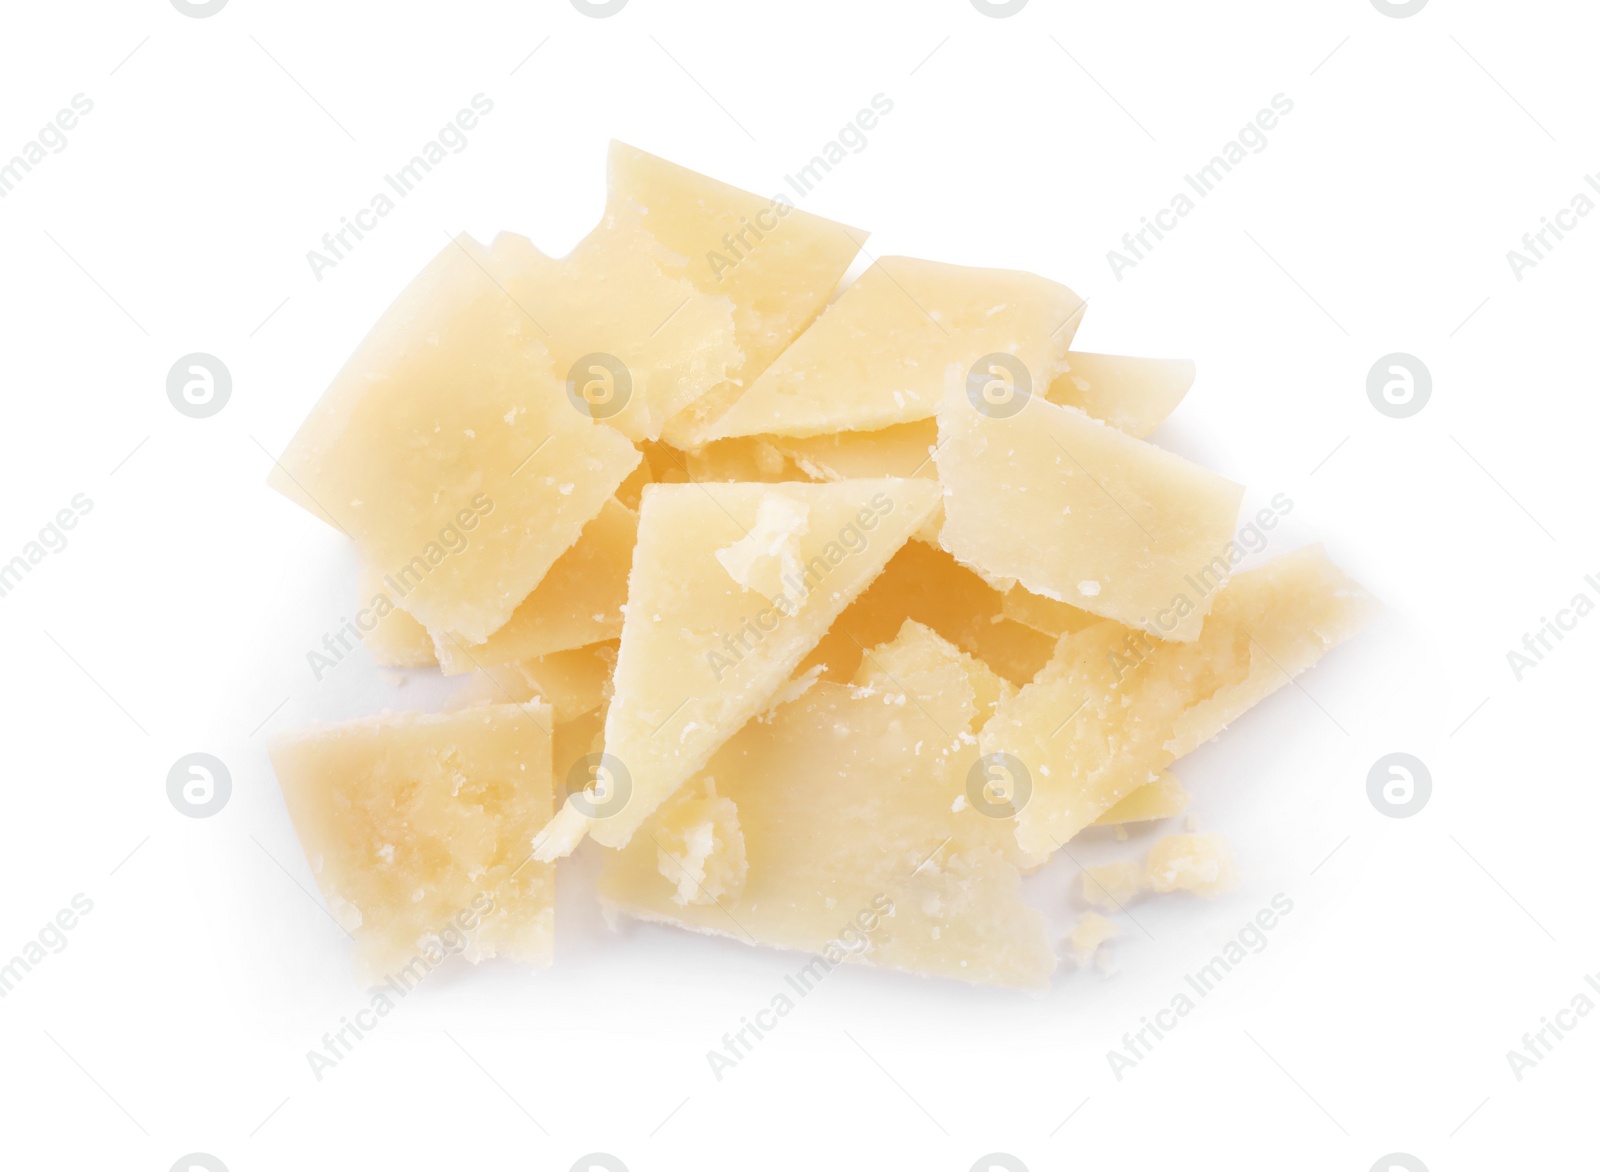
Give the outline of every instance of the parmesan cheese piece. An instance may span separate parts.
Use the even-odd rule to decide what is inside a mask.
[[[813,436],[848,430],[867,431],[934,417],[939,410],[946,370],[952,363],[985,383],[998,379],[1040,395],[1061,367],[1084,303],[1066,287],[1029,273],[958,266],[904,257],[883,257],[865,271],[753,384],[708,432],[713,437],[758,434]],[[1022,367],[1019,374],[986,361],[999,354]]]
[[[1174,757],[1184,755],[1221,732],[1236,718],[1318,661],[1328,650],[1350,638],[1370,620],[1379,606],[1372,596],[1329,561],[1320,545],[1311,545],[1234,576],[1219,598],[1208,623],[1237,625],[1249,632],[1250,666],[1247,678],[1224,688],[1180,717],[1167,748]]]
[[[653,831],[665,808],[623,850],[607,855],[598,888],[604,905],[631,915],[762,944],[817,953],[792,978],[804,992],[838,963],[857,962],[975,982],[1040,989],[1056,964],[1040,915],[1022,901],[1020,873],[1006,855],[1007,824],[964,804],[974,752],[966,731],[977,711],[976,695],[959,651],[932,649],[923,631],[907,630],[910,646],[874,649],[869,658],[901,665],[907,657],[926,666],[899,677],[907,691],[885,690],[870,670],[855,684],[823,682],[776,712],[770,722],[747,724],[713,756],[704,774],[737,809],[748,864],[743,891],[737,898],[681,904],[678,885],[663,874]]]
[[[1062,635],[1083,629],[1100,621],[1097,616],[1070,604],[1032,593],[1021,586],[1014,586],[1004,593],[1002,609],[1004,615],[1054,639]]]
[[[707,444],[682,454],[691,480],[698,482],[723,481],[772,482],[804,480],[808,477],[778,446],[765,437],[741,437]]]
[[[399,604],[435,634],[448,631],[477,644],[505,623],[641,458],[621,434],[577,413],[553,372],[537,328],[482,268],[480,245],[465,237],[450,243],[405,289],[350,358],[276,463],[268,483],[350,534],[364,563],[385,577]]]
[[[1013,414],[986,414],[970,400],[960,380],[953,378],[939,421],[940,447],[936,457],[945,493],[945,521],[939,541],[960,560],[992,577],[1014,579],[1030,591],[1168,639],[1186,641],[1196,638],[1213,597],[1196,584],[1217,559],[1224,573],[1243,489],[1235,483],[1091,419],[1081,411],[1030,398]]]
[[[1069,946],[1075,961],[1079,967],[1087,967],[1103,944],[1119,934],[1116,924],[1102,915],[1091,911],[1083,915],[1069,937]]]
[[[355,939],[364,974],[375,981],[403,971],[441,942],[474,962],[499,955],[545,967],[551,962],[554,924],[554,870],[529,858],[534,835],[550,818],[553,806],[548,708],[487,705],[441,716],[407,714],[353,722],[280,739],[270,747],[272,762],[308,863],[336,918]]]
[[[1188,808],[1189,796],[1175,776],[1164,772],[1157,779],[1135,789],[1096,819],[1094,824],[1102,826],[1118,826],[1134,822],[1153,821],[1176,816]]]
[[[1073,351],[1067,355],[1063,369],[1049,386],[1045,396],[1053,403],[1074,407],[1138,439],[1148,435],[1171,414],[1192,386],[1196,370],[1192,361],[1125,357]]]
[[[664,799],[697,772],[721,743],[764,709],[843,609],[871,582],[937,503],[937,487],[921,480],[870,480],[825,484],[737,484],[653,485],[644,492],[635,560],[605,736],[606,750],[626,771],[625,795],[597,814],[570,803],[556,818],[549,842],[574,845],[587,829],[600,844],[620,848]],[[747,541],[759,526],[763,508],[789,509],[804,510],[805,530],[790,532],[793,572],[785,552],[749,563],[747,580],[778,595],[771,598],[731,574],[718,555]],[[553,857],[559,846],[541,844],[541,857]]]
[[[508,621],[484,642],[472,645],[445,632],[437,641],[437,658],[447,676],[482,668],[513,663],[620,637],[627,582],[637,530],[637,515],[614,498],[604,502],[599,513],[583,529],[576,543],[559,558],[532,593],[519,604]]]
[[[659,243],[656,262],[668,276],[684,279],[706,294],[727,297],[732,305],[735,339],[743,354],[743,364],[725,380],[670,419],[662,435],[679,448],[693,448],[710,439],[709,426],[823,310],[868,234],[796,208],[786,200],[750,194],[619,142],[611,143],[607,216],[617,220],[632,218]]]
[[[859,687],[876,687],[887,695],[918,694],[937,683],[936,678],[948,675],[947,668],[952,665],[960,667],[973,693],[975,709],[972,725],[974,729],[987,721],[1000,701],[1015,694],[1015,686],[998,675],[986,664],[956,647],[923,624],[907,618],[892,642],[864,651],[853,681]]]
[[[1152,847],[1145,861],[1146,886],[1150,890],[1161,893],[1183,890],[1211,898],[1237,885],[1237,872],[1226,840],[1218,834],[1180,834],[1164,837]]]

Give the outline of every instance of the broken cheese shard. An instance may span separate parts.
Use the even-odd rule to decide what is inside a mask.
[[[696,482],[727,481],[772,482],[803,480],[807,477],[782,450],[766,437],[740,437],[735,439],[712,442],[682,454],[690,479]]]
[[[507,622],[482,643],[471,644],[445,633],[437,641],[436,653],[445,675],[461,674],[479,668],[510,664],[619,637],[637,527],[637,515],[614,498],[605,501],[596,517],[585,525],[576,543],[559,557],[533,592],[519,604]]]
[[[1116,923],[1093,911],[1084,913],[1069,937],[1069,946],[1075,961],[1079,967],[1087,967],[1103,944],[1119,934]]]
[[[621,434],[577,413],[553,372],[537,328],[480,266],[481,246],[465,237],[450,243],[401,293],[350,358],[276,463],[268,483],[351,535],[365,564],[383,576],[396,601],[433,633],[450,631],[475,644],[503,625],[639,461],[639,455]]]
[[[364,973],[375,981],[403,972],[434,950],[464,951],[470,962],[500,956],[547,967],[553,954],[554,870],[528,859],[533,839],[553,809],[549,709],[535,706],[482,706],[442,716],[409,713],[318,729],[279,740],[271,747],[272,762],[308,863],[336,918],[355,939]]]
[[[1145,861],[1145,887],[1160,894],[1183,889],[1210,898],[1234,887],[1237,882],[1237,873],[1226,839],[1216,834],[1180,834],[1164,837],[1152,847]]]
[[[952,378],[939,419],[938,469],[945,495],[945,520],[939,540],[957,559],[993,578],[1011,578],[1033,592],[1171,640],[1196,639],[1215,590],[1199,591],[1192,580],[1220,560],[1224,574],[1243,490],[1239,485],[1090,418],[1081,411],[1030,397],[1014,414],[987,414],[970,400],[960,379]]]
[[[736,583],[773,601],[787,593],[786,583],[800,580],[802,569],[800,557],[802,539],[809,527],[809,508],[805,503],[786,496],[774,494],[763,498],[758,507],[754,524],[744,536],[716,552],[716,559]]]
[[[1166,749],[1175,757],[1186,754],[1222,731],[1236,718],[1321,658],[1324,653],[1353,636],[1376,612],[1378,603],[1361,587],[1328,559],[1320,545],[1311,545],[1234,576],[1219,595],[1209,623],[1235,624],[1250,632],[1250,672],[1244,680],[1219,690],[1214,696],[1181,716]]]
[[[1170,360],[1106,355],[1074,351],[1067,354],[1062,370],[1047,389],[1046,396],[1053,403],[1079,408],[1090,416],[1139,439],[1149,434],[1170,415],[1192,386],[1196,370],[1191,360]]]
[[[684,279],[707,295],[724,296],[731,302],[736,342],[744,355],[742,365],[726,381],[692,402],[669,421],[661,435],[682,449],[695,447],[711,438],[707,428],[821,312],[865,240],[866,233],[796,208],[785,199],[762,197],[718,181],[614,140],[608,157],[608,216],[619,220],[632,218],[661,245],[655,259],[667,276]]]
[[[713,438],[758,434],[806,437],[848,430],[868,431],[934,417],[939,410],[947,367],[953,365],[985,384],[998,379],[1026,394],[1043,391],[1061,367],[1084,303],[1067,287],[1026,272],[965,267],[905,257],[884,257],[875,262],[769,367],[707,433]],[[1011,366],[989,361],[1001,355]]]
[[[1189,796],[1176,777],[1169,773],[1162,773],[1157,779],[1137,788],[1097,818],[1093,825],[1104,826],[1120,826],[1128,823],[1159,820],[1176,816],[1188,808]]]
[[[533,324],[575,409],[601,419],[633,440],[657,438],[665,421],[740,367],[744,358],[736,341],[732,302],[720,293],[702,291],[686,280],[663,273],[655,258],[656,244],[632,216],[608,216],[564,258],[549,258],[523,236],[501,232],[480,259],[488,273]]]
[[[644,493],[626,614],[605,735],[606,751],[626,771],[622,797],[599,812],[569,804],[554,821],[549,844],[540,844],[543,858],[589,833],[604,846],[622,847],[656,807],[698,771],[721,743],[765,708],[838,615],[871,581],[937,504],[937,486],[922,480],[867,480],[825,484],[765,484],[651,485]],[[782,580],[776,600],[740,584],[717,556],[747,538],[758,525],[764,501],[803,508],[808,522],[793,551],[800,575]]]
[[[1012,587],[1003,594],[1002,614],[1054,639],[1064,634],[1084,629],[1100,621],[1097,616],[1070,604],[1034,594],[1019,585]]]
[[[870,657],[899,664],[908,656],[927,666],[902,678],[907,692],[886,691],[869,673],[853,684],[822,682],[763,722],[748,723],[713,756],[703,775],[737,808],[747,863],[743,892],[736,898],[681,904],[678,885],[663,875],[653,831],[670,810],[661,810],[624,849],[606,856],[598,890],[607,909],[761,944],[819,954],[793,977],[807,990],[837,964],[850,961],[989,984],[1041,989],[1056,964],[1040,915],[1021,898],[1021,875],[1005,854],[1008,826],[965,803],[974,753],[966,729],[978,707],[964,658],[951,647],[940,653],[912,630],[906,648],[876,647]]]

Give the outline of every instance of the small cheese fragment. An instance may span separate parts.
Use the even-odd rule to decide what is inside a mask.
[[[1045,395],[1051,402],[1074,407],[1136,438],[1144,438],[1169,416],[1191,388],[1195,374],[1193,361],[1117,356],[1073,351],[1066,355],[1064,367],[1050,385]]]
[[[1116,923],[1093,911],[1084,913],[1069,937],[1069,945],[1074,960],[1079,967],[1087,967],[1103,944],[1119,935]]]
[[[395,604],[380,575],[370,570],[362,570],[358,592],[361,608],[356,617],[357,626],[372,622],[371,628],[361,639],[378,666],[409,668],[431,666],[437,663],[432,639],[424,627]]]
[[[657,847],[657,870],[673,887],[672,899],[679,906],[717,904],[724,900],[736,900],[743,892],[748,871],[744,839],[735,805],[729,798],[717,796],[714,780],[708,777],[676,793],[650,822],[650,837]]]
[[[870,673],[853,684],[822,682],[763,722],[748,723],[714,755],[702,776],[715,779],[716,793],[736,805],[748,867],[741,895],[714,903],[680,903],[678,885],[663,874],[653,828],[671,812],[664,808],[625,849],[606,855],[598,889],[604,906],[635,916],[762,944],[818,954],[792,977],[805,992],[840,962],[857,962],[978,983],[1042,988],[1056,964],[1041,915],[1022,900],[1020,874],[1007,855],[1008,824],[965,803],[975,756],[967,729],[978,708],[964,658],[951,647],[940,653],[913,629],[907,647],[876,647],[870,658],[900,664],[908,656],[927,665],[900,678],[908,691],[885,690]]]
[[[605,501],[599,513],[584,527],[576,543],[559,558],[532,593],[520,603],[507,622],[482,643],[470,644],[445,632],[437,641],[437,659],[446,675],[461,674],[475,669],[513,663],[620,637],[627,582],[637,530],[637,515],[614,498]]]
[[[737,584],[774,601],[788,593],[787,583],[800,580],[803,568],[801,561],[802,539],[809,529],[809,508],[805,503],[783,495],[774,494],[761,498],[753,526],[745,535],[715,553],[717,560]]]
[[[1249,670],[1248,636],[1241,628],[1209,628],[1194,643],[1163,643],[1108,621],[1095,626],[1062,638],[1050,663],[1012,699],[1002,703],[979,737],[983,752],[1025,772],[1031,783],[1031,799],[1016,812],[1017,842],[1030,862],[1040,862],[1136,789],[1156,779],[1173,759],[1164,746],[1181,714],[1225,685],[1241,681]]]
[[[1129,823],[1159,820],[1176,816],[1188,808],[1189,796],[1176,777],[1169,773],[1163,773],[1156,779],[1132,791],[1095,820],[1094,825],[1105,826],[1119,826]]]
[[[1042,394],[1061,367],[1084,303],[1068,288],[1028,272],[965,267],[905,257],[882,257],[866,270],[753,384],[708,432],[713,437],[759,434],[814,437],[843,430],[867,431],[934,417],[940,409],[946,370],[952,363],[983,386],[1004,384],[1007,390]],[[1002,355],[1008,365],[989,361]]]
[[[973,693],[975,709],[972,725],[974,729],[986,722],[1001,701],[1015,694],[1015,686],[994,672],[987,664],[964,652],[923,624],[907,618],[892,642],[864,651],[853,681],[859,687],[875,687],[891,696],[919,694],[934,684],[935,678],[946,675],[951,664],[961,668]]]
[[[1181,716],[1166,749],[1176,757],[1188,753],[1225,729],[1232,721],[1320,659],[1324,653],[1356,634],[1379,609],[1376,600],[1328,559],[1320,545],[1311,545],[1234,576],[1219,597],[1208,623],[1240,625],[1250,633],[1250,669],[1247,678],[1225,688]]]
[[[606,750],[626,772],[623,796],[599,813],[570,804],[556,818],[549,842],[575,845],[586,829],[603,846],[622,847],[655,808],[698,771],[720,744],[768,705],[823,634],[937,505],[938,487],[922,480],[866,480],[826,484],[727,484],[653,485],[644,492],[634,564],[606,734]],[[796,545],[784,547],[800,571],[793,573],[784,552],[748,567],[755,590],[730,573],[719,555],[740,547],[761,524],[762,509],[790,508],[805,512],[805,530],[789,533]],[[774,587],[771,564],[779,566],[776,599],[761,592]],[[541,857],[555,857],[559,846],[541,844]]]
[[[1081,880],[1083,897],[1088,904],[1105,910],[1122,909],[1142,892],[1145,886],[1145,870],[1139,862],[1119,861],[1107,864],[1083,867]]]
[[[669,421],[662,435],[680,448],[693,448],[711,439],[708,427],[823,310],[868,234],[796,208],[786,199],[757,196],[614,140],[609,151],[607,216],[619,220],[632,218],[660,244],[654,260],[668,276],[684,279],[707,295],[727,297],[732,305],[735,339],[743,355],[743,364],[718,386],[696,399]]]
[[[794,461],[803,472],[815,479],[828,481],[858,478],[892,477],[936,479],[937,473],[932,454],[937,441],[937,422],[931,418],[871,431],[846,431],[808,437],[763,437]]]
[[[534,325],[482,268],[482,247],[464,236],[452,242],[412,281],[374,326],[295,435],[269,477],[269,484],[351,535],[365,564],[386,578],[399,604],[436,635],[447,630],[474,644],[483,641],[506,621],[640,460],[623,435],[580,414],[568,400]]]
[[[945,520],[939,541],[961,561],[995,578],[1012,578],[1031,591],[1167,639],[1187,641],[1197,637],[1217,583],[1204,592],[1195,583],[1218,561],[1224,578],[1243,489],[1237,484],[1098,422],[1078,410],[1030,397],[1015,414],[986,414],[971,402],[960,380],[953,379],[938,421],[941,445],[936,456],[945,494]]]
[[[1160,839],[1151,849],[1145,861],[1145,884],[1149,890],[1162,893],[1182,890],[1208,897],[1213,897],[1237,885],[1237,873],[1226,839],[1216,834],[1177,834]]]
[[[270,748],[273,766],[309,865],[336,918],[355,939],[364,974],[376,982],[388,975],[420,976],[435,950],[462,951],[472,963],[495,955],[547,967],[553,954],[554,869],[529,859],[534,836],[552,815],[550,710],[535,706],[483,706],[441,716],[414,714],[388,716],[319,729],[278,740]]]

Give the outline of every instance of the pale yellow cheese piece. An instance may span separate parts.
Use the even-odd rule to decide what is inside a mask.
[[[1026,683],[1050,659],[1056,640],[1003,618],[1001,594],[941,549],[914,539],[892,558],[881,576],[842,614],[801,667],[824,666],[824,678],[841,681],[853,678],[864,649],[894,638],[908,618],[925,625],[1014,684]]]
[[[409,668],[431,666],[437,663],[432,639],[425,628],[401,608],[395,605],[379,574],[363,569],[357,594],[361,607],[356,617],[357,626],[370,622],[373,628],[364,634],[362,641],[378,666]]]
[[[761,437],[790,457],[801,470],[816,480],[833,480],[882,477],[918,477],[935,479],[938,473],[931,453],[938,442],[936,421],[930,418],[871,431],[845,431],[808,437]]]
[[[1181,889],[1211,898],[1237,885],[1237,872],[1226,839],[1216,834],[1181,834],[1163,837],[1151,849],[1145,861],[1146,888],[1163,894]]]
[[[765,708],[843,609],[871,582],[937,504],[937,486],[923,480],[866,480],[824,484],[723,484],[651,485],[643,494],[637,543],[605,742],[624,774],[619,797],[584,810],[570,801],[554,821],[540,857],[560,857],[587,832],[605,846],[621,847],[657,806],[700,769],[720,744]],[[736,558],[732,574],[724,560],[747,548],[762,512],[776,503],[805,517],[765,559]]]
[[[767,437],[740,437],[734,439],[712,442],[682,454],[691,480],[698,482],[721,481],[774,482],[805,480],[809,477],[776,445]]]
[[[1083,898],[1090,906],[1108,910],[1121,910],[1145,889],[1145,870],[1141,863],[1133,861],[1119,861],[1106,864],[1085,866],[1082,871],[1081,882]]]
[[[552,961],[555,869],[529,858],[535,833],[549,820],[554,806],[548,708],[484,705],[447,715],[400,714],[307,731],[275,741],[269,752],[307,861],[337,920],[355,940],[364,974],[371,979],[419,979],[439,952],[462,952],[473,963],[497,955],[545,967]]]
[[[468,675],[466,685],[446,703],[451,710],[482,703],[522,704],[535,697],[551,705],[557,723],[569,723],[607,703],[617,654],[616,639],[514,663],[487,666]]]
[[[505,232],[495,238],[483,262],[486,270],[531,321],[574,405],[636,440],[657,438],[665,421],[741,367],[744,357],[736,340],[732,301],[720,292],[705,292],[684,278],[663,273],[655,258],[655,243],[633,216],[608,215],[566,258],[548,258],[524,237]]]
[[[907,618],[892,642],[870,649],[864,649],[853,682],[862,687],[877,687],[890,695],[919,694],[933,684],[933,676],[945,674],[945,669],[953,663],[961,667],[974,694],[975,712],[972,724],[974,730],[988,720],[1001,700],[1015,695],[1016,687],[991,669],[986,663],[964,652],[923,624]]]
[[[1154,780],[1173,760],[1164,746],[1182,712],[1214,694],[1221,686],[1244,679],[1249,667],[1248,638],[1242,630],[1227,627],[1209,628],[1193,643],[1162,643],[1108,621],[1062,638],[1050,663],[1010,701],[1003,702],[979,736],[984,755],[1029,778],[1032,796],[1016,813],[1017,840],[1029,862],[1040,862],[1133,791]]]
[[[1169,773],[1163,773],[1157,779],[1137,788],[1097,818],[1094,825],[1113,826],[1136,822],[1153,821],[1176,816],[1188,808],[1189,796],[1176,777]]]
[[[618,219],[633,217],[661,245],[655,259],[667,275],[685,279],[706,294],[726,296],[732,304],[736,340],[744,356],[740,369],[671,419],[662,434],[681,449],[693,448],[710,439],[707,428],[811,322],[828,302],[868,234],[796,208],[786,200],[754,195],[614,140],[609,155],[608,216]]]
[[[1220,595],[1208,623],[1235,623],[1248,631],[1250,642],[1250,670],[1246,679],[1224,688],[1180,717],[1167,750],[1180,757],[1218,734],[1237,717],[1319,660],[1325,652],[1354,635],[1378,611],[1377,601],[1328,559],[1320,545],[1311,545],[1234,576]]]
[[[1067,354],[1063,368],[1048,388],[1046,396],[1051,402],[1074,407],[1136,438],[1147,436],[1171,414],[1193,385],[1195,369],[1192,361],[1106,355],[1076,351]]]
[[[994,578],[1014,579],[1028,590],[1167,639],[1186,641],[1196,638],[1213,597],[1196,586],[1207,567],[1230,547],[1243,491],[1237,484],[1088,417],[1082,411],[1030,397],[1014,414],[984,414],[969,398],[961,380],[952,379],[939,420],[940,447],[936,457],[945,494],[945,520],[939,541],[960,560]]]
[[[765,371],[707,433],[714,438],[756,434],[814,436],[845,430],[872,430],[934,417],[940,409],[947,368],[953,364],[982,387],[1000,380],[1024,394],[1043,392],[1061,368],[1084,303],[1068,288],[1030,273],[959,266],[892,255],[878,259]],[[1020,369],[1006,370],[989,359],[1000,354]]]
[[[1074,960],[1081,967],[1086,967],[1093,959],[1103,944],[1119,935],[1119,930],[1114,922],[1095,912],[1091,911],[1083,914],[1067,940]]]
[[[929,655],[921,633],[907,632],[920,645],[907,651],[927,669],[905,674],[906,693],[869,677],[856,684],[822,682],[763,722],[750,722],[716,753],[703,773],[737,809],[748,867],[741,895],[713,903],[678,903],[678,886],[663,875],[651,820],[627,847],[606,857],[598,889],[604,906],[636,917],[818,955],[793,973],[805,992],[839,963],[855,962],[988,984],[1043,988],[1056,964],[1041,916],[1021,899],[1021,876],[1004,851],[1009,824],[979,812],[968,800],[974,751],[967,730],[978,708],[960,653]],[[879,647],[872,657],[901,663],[902,651]]]
[[[639,461],[639,455],[620,433],[580,414],[568,400],[533,323],[482,268],[480,245],[465,237],[450,243],[400,294],[347,362],[276,463],[268,482],[351,535],[365,564],[384,577],[397,602],[432,632],[454,632],[468,642],[479,643],[504,624]]]
[[[437,659],[446,675],[460,674],[481,668],[520,662],[553,653],[620,637],[627,582],[637,530],[637,515],[614,498],[606,501],[597,515],[583,529],[576,543],[559,557],[533,592],[520,603],[507,622],[485,641],[474,645],[445,633],[437,641]]]

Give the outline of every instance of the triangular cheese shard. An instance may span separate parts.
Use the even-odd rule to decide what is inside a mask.
[[[558,816],[540,857],[557,857],[587,832],[605,846],[620,847],[658,806],[694,774],[726,739],[765,708],[841,612],[878,574],[937,504],[938,486],[922,480],[861,480],[819,485],[749,483],[652,485],[643,492],[637,543],[605,740],[608,769],[619,775],[615,790],[599,801],[573,800]]]
[[[707,177],[615,140],[610,148],[607,214],[619,220],[631,217],[662,246],[656,258],[666,275],[685,279],[706,294],[725,296],[732,302],[736,341],[743,354],[743,365],[727,381],[695,401],[670,421],[662,435],[679,448],[695,447],[709,438],[705,428],[822,312],[867,236],[865,232],[796,208],[785,196],[762,197]]]
[[[623,850],[606,856],[598,890],[606,909],[758,944],[815,953],[791,978],[802,993],[837,964],[848,961],[978,983],[1038,989],[1056,966],[1042,916],[1023,901],[1009,822],[972,781],[976,754],[968,728],[980,709],[969,658],[918,624],[908,623],[893,644],[869,649],[862,676],[854,683],[822,682],[763,721],[748,724],[714,755],[700,778],[662,808]],[[744,881],[735,889],[724,884],[715,898],[683,898],[687,869],[662,858],[679,838],[688,808],[699,805],[702,785],[736,810],[739,852]]]
[[[538,328],[535,332],[550,354],[552,365],[576,406],[636,440],[657,438],[665,421],[741,368],[744,359],[736,338],[731,301],[723,293],[702,291],[686,279],[664,273],[654,257],[660,249],[633,217],[608,216],[563,259],[545,256],[526,238],[506,232],[496,237],[481,263]]]
[[[1041,396],[1062,366],[1084,303],[1067,287],[1026,272],[965,267],[905,257],[883,257],[867,270],[756,381],[707,433],[714,438],[761,433],[802,437],[851,430],[874,430],[934,417],[940,408],[947,368],[954,364],[984,386],[997,379]]]
[[[1196,371],[1193,361],[1120,356],[1073,351],[1066,355],[1064,366],[1045,393],[1050,402],[1080,408],[1088,415],[1139,439],[1149,434],[1173,412],[1192,386]]]
[[[530,859],[533,837],[547,822],[554,806],[549,708],[536,701],[527,704],[480,706],[444,715],[402,714],[316,729],[277,740],[270,748],[272,763],[307,860],[336,920],[354,937],[365,975],[378,982],[388,977],[411,985],[449,953],[463,952],[472,963],[496,955],[548,967],[553,953],[555,869]]]
[[[1029,395],[998,406],[970,390],[953,371],[939,418],[940,446],[935,456],[945,493],[945,519],[939,542],[959,560],[991,578],[1014,579],[1030,591],[1169,640],[1193,640],[1232,564],[1233,534],[1244,489],[1225,478],[1090,418],[1079,410]]]
[[[434,634],[450,630],[471,643],[481,642],[505,623],[641,458],[624,436],[577,411],[551,369],[536,326],[482,268],[480,246],[466,237],[448,244],[387,309],[296,433],[268,481],[353,537],[364,564],[379,574],[392,599]]]
[[[520,603],[507,622],[482,643],[472,644],[446,634],[437,641],[437,658],[445,675],[458,675],[481,668],[514,663],[619,637],[622,629],[622,613],[637,526],[637,515],[614,498],[605,501],[598,515],[585,526],[577,542],[558,559],[532,593]]]

